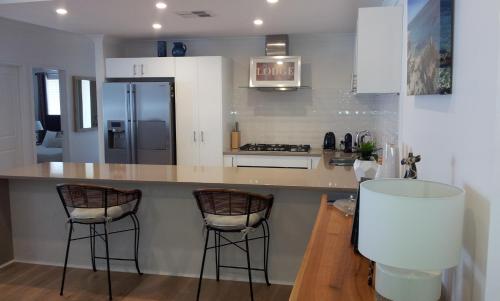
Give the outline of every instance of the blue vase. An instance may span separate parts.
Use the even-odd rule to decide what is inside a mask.
[[[167,42],[165,41],[157,41],[157,53],[158,57],[167,57]]]
[[[174,46],[172,50],[172,55],[175,57],[181,57],[185,56],[187,49],[187,48],[185,44],[181,42],[173,42]]]

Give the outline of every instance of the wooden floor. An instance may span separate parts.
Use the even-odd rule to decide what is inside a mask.
[[[61,300],[82,301],[107,300],[107,278],[105,272],[99,271],[95,273],[90,270],[76,269],[68,269],[64,297],[59,297],[59,291],[62,268],[57,267],[18,263],[14,263],[0,270],[0,301],[44,301]],[[196,300],[197,279],[192,278],[152,275],[144,275],[140,276],[136,274],[113,272],[112,276],[113,300],[134,301],[145,301],[166,300],[173,301]],[[248,282],[222,281],[218,282],[207,279],[203,283],[201,300],[250,300]],[[255,300],[271,300],[275,301],[288,300],[292,287],[283,285],[272,285],[268,287],[264,284],[254,284]]]

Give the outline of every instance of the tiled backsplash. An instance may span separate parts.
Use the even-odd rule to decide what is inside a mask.
[[[334,131],[338,144],[347,132],[353,134],[357,131],[365,129],[372,131],[380,145],[397,142],[397,122],[398,118],[396,97],[385,97],[381,99],[354,96],[346,89],[323,89],[301,90],[297,92],[272,93],[241,89],[235,91],[233,106],[234,119],[239,121],[242,134],[242,143],[275,143],[310,144],[314,147],[321,147],[324,135],[327,131]],[[296,93],[291,98],[287,93]]]
[[[229,57],[233,59],[233,86],[232,117],[239,122],[242,135],[242,143],[277,143],[310,144],[314,147],[321,147],[325,133],[333,130],[337,137],[337,143],[342,140],[345,134],[367,129],[374,133],[380,146],[388,142],[397,142],[398,128],[398,97],[394,95],[384,96],[355,96],[350,93],[351,74],[353,73],[355,34],[305,34],[301,35],[290,35],[290,55],[302,55],[302,84],[313,87],[292,92],[264,92],[240,87],[248,86],[250,56],[264,56],[265,41],[264,37],[212,38],[207,38],[180,40],[187,45],[189,56],[218,55]],[[155,41],[127,41],[124,45],[125,56],[155,56]],[[166,40],[170,48],[173,40]]]

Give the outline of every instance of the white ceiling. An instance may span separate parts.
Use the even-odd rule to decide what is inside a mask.
[[[355,32],[357,10],[360,6],[379,6],[382,0],[281,0],[276,4],[270,5],[264,0],[164,0],[169,5],[166,10],[161,11],[155,8],[156,0],[56,0],[50,1],[0,0],[0,17],[12,19],[67,31],[88,34],[104,34],[119,37],[152,37],[183,36],[187,37],[226,36],[331,32],[336,33]],[[178,11],[192,11],[194,10],[206,10],[213,14],[214,18],[182,18],[174,13]],[[65,16],[60,16],[55,13],[57,7],[65,7],[70,12]],[[254,18],[261,18],[265,24],[257,28],[253,24]],[[161,23],[164,27],[158,31],[154,31],[151,25],[156,22]]]

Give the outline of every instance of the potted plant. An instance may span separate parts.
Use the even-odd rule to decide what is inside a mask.
[[[374,141],[371,141],[367,142],[361,143],[360,148],[359,146],[360,159],[363,160],[367,161],[378,160],[378,156],[375,152],[377,151],[376,143]]]
[[[367,142],[361,143],[358,149],[359,154],[359,158],[355,161],[353,166],[358,182],[363,178],[375,179],[380,166],[377,162],[378,156],[376,153],[377,149],[376,142],[372,141]]]

